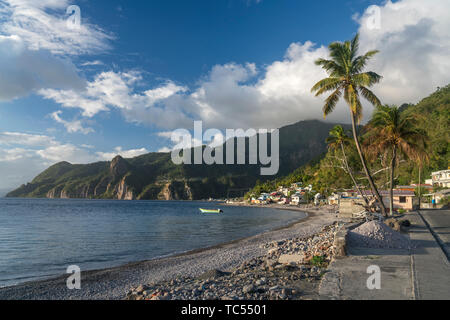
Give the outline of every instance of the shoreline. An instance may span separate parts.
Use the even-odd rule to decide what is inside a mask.
[[[69,275],[63,275],[47,279],[28,282],[8,287],[0,288],[0,299],[29,299],[33,300],[48,299],[52,300],[69,299],[85,300],[96,299],[123,299],[130,289],[142,283],[154,283],[170,280],[182,276],[197,276],[212,269],[229,270],[251,259],[262,256],[264,252],[261,246],[272,241],[284,240],[288,238],[303,236],[309,236],[319,231],[324,226],[330,224],[335,220],[334,215],[323,211],[306,212],[307,210],[297,207],[272,207],[272,208],[302,212],[307,215],[299,220],[277,228],[248,237],[234,240],[204,248],[194,249],[186,252],[149,260],[133,262],[116,267],[86,271],[81,273],[81,290],[67,290],[66,281]]]

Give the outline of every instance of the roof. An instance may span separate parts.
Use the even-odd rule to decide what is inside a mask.
[[[396,196],[415,196],[415,194],[413,191],[403,190],[393,190],[393,195]],[[387,190],[380,190],[379,192],[381,196],[389,196],[390,192]],[[373,195],[372,191],[370,190],[365,190],[361,192],[366,195]]]

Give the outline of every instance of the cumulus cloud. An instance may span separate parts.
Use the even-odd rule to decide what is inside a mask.
[[[446,86],[450,80],[450,32],[450,2],[443,0],[403,0],[395,2],[387,1],[384,6],[368,8],[359,19],[361,40],[361,50],[367,50],[371,48],[377,48],[381,52],[369,63],[368,68],[375,70],[384,77],[382,83],[376,87],[375,91],[379,95],[383,102],[400,104],[407,102],[415,102],[432,92],[439,86]],[[373,20],[375,13],[380,17],[378,28],[374,27]]]
[[[60,114],[62,114],[62,111],[55,111],[57,112],[53,112],[50,116],[57,122],[63,124],[69,133],[75,133],[79,132],[83,134],[87,134],[92,133],[95,131],[91,128],[87,128],[83,127],[81,120],[66,121],[60,117]]]
[[[50,87],[63,89],[72,88],[80,88],[84,87],[84,81],[78,75],[76,67],[68,60],[60,57],[56,57],[46,50],[35,51],[28,49],[23,40],[17,36],[4,36],[0,35],[0,101],[6,101],[25,96],[39,89]]]
[[[317,58],[328,57],[328,48],[308,41],[302,43],[291,43],[283,58],[259,69],[253,63],[243,64],[232,63],[217,65],[192,88],[176,85],[170,82],[149,90],[136,93],[132,83],[126,81],[122,73],[102,73],[89,84],[88,94],[74,96],[63,90],[43,91],[43,95],[67,106],[80,107],[88,117],[111,107],[120,108],[127,120],[154,125],[164,129],[192,128],[192,120],[203,120],[205,127],[230,128],[274,128],[298,121],[312,119],[323,119],[322,108],[324,97],[314,97],[309,90],[317,81],[327,76],[323,70],[313,63]],[[416,102],[432,92],[439,86],[444,86],[449,82],[450,66],[450,2],[442,0],[401,0],[394,3],[388,1],[381,7],[370,7],[358,17],[354,17],[358,22],[361,41],[360,53],[375,49],[381,50],[366,68],[383,76],[383,81],[372,88],[384,103],[395,103]],[[326,120],[336,122],[350,122],[347,107],[342,101]],[[364,121],[370,117],[373,107],[364,100]],[[374,11],[380,17],[379,25],[373,26]],[[105,89],[104,81],[109,83]]]
[[[55,138],[47,135],[25,133],[21,132],[0,132],[0,177],[0,189],[12,189],[27,181],[31,181],[35,176],[50,166],[58,162],[67,161],[71,163],[82,164],[98,161],[109,161],[117,155],[121,155],[126,158],[131,158],[150,152],[144,148],[125,150],[121,147],[117,147],[112,151],[103,152],[95,151],[93,147],[85,144],[79,145],[59,141]]]
[[[171,124],[179,124],[180,121],[187,120],[187,117],[175,102],[170,103],[172,98],[178,93],[187,91],[186,87],[179,86],[170,81],[165,83],[159,87],[139,92],[135,92],[134,85],[141,80],[140,74],[136,72],[115,72],[111,71],[100,73],[91,81],[87,85],[86,89],[81,91],[71,90],[43,89],[38,92],[45,98],[53,100],[64,107],[81,109],[85,117],[91,117],[102,111],[107,111],[110,107],[114,107],[123,110],[125,117],[130,121],[143,122],[156,125],[163,123],[167,126]],[[159,105],[160,102],[164,102],[164,105]]]
[[[109,49],[108,40],[112,39],[111,35],[107,34],[97,26],[88,23],[85,19],[81,19],[80,28],[72,28],[68,25],[67,21],[69,17],[65,11],[72,3],[67,0],[3,0],[0,4],[0,20],[2,20],[0,27],[0,32],[6,35],[16,35],[25,41],[31,50],[47,50],[55,54],[72,55],[95,53]]]
[[[118,155],[122,156],[124,158],[132,158],[145,154],[149,153],[149,152],[146,148],[123,150],[122,147],[116,147],[113,152],[98,152],[96,153],[100,160],[101,159],[109,161]]]
[[[70,56],[82,54],[89,54],[103,51],[109,48],[108,41],[113,38],[104,32],[97,26],[89,24],[86,20],[81,20],[80,28],[70,28],[67,22],[66,8],[70,5],[69,0],[2,0],[0,6],[0,101],[7,101],[28,95],[38,90],[46,88],[80,90],[85,86],[85,82],[78,74],[78,70],[70,60]]]

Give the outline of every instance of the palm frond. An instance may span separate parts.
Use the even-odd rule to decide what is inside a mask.
[[[365,55],[359,56],[353,60],[352,67],[352,73],[360,73],[364,68],[367,64],[370,59],[380,51],[377,50],[374,50],[367,52]]]
[[[358,88],[361,93],[362,96],[373,105],[376,106],[377,106],[381,105],[381,101],[379,99],[372,91],[367,88],[363,86],[359,86]]]
[[[336,89],[326,100],[323,109],[324,118],[333,111],[342,94],[340,89]]]

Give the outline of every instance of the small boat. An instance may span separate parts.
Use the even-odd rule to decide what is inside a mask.
[[[199,210],[203,213],[223,213],[223,210],[219,209],[205,209],[199,208]]]

